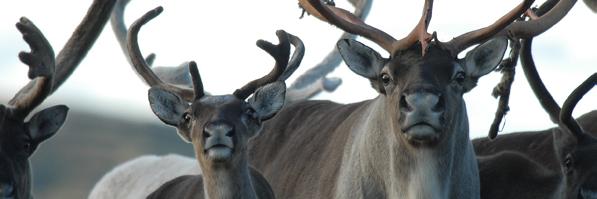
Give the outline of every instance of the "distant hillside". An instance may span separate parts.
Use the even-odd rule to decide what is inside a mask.
[[[65,124],[57,135],[41,145],[31,159],[33,170],[33,177],[35,198],[48,199],[79,199],[86,198],[91,189],[101,176],[116,165],[125,161],[144,154],[159,154],[176,153],[193,156],[192,145],[183,142],[176,133],[175,129],[159,123],[145,123],[128,121],[114,117],[96,115],[91,113],[75,112],[71,110]]]

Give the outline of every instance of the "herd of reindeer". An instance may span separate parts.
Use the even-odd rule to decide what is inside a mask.
[[[19,59],[29,67],[28,76],[31,80],[5,105],[0,105],[0,199],[31,199],[31,173],[28,159],[41,143],[54,135],[64,123],[68,110],[66,105],[57,105],[32,114],[33,110],[61,86],[77,67],[92,46],[109,19],[123,51],[133,69],[149,87],[148,98],[151,110],[163,123],[175,127],[179,136],[194,146],[195,158],[173,155],[140,157],[121,164],[103,176],[91,191],[89,198],[401,198],[416,199],[463,198],[567,198],[597,199],[597,137],[597,109],[576,118],[571,117],[575,106],[597,83],[597,73],[593,73],[570,94],[560,108],[540,79],[531,53],[532,39],[549,29],[563,18],[575,4],[576,0],[550,0],[532,9],[533,0],[524,0],[517,6],[487,27],[465,33],[446,42],[438,41],[436,32],[426,31],[432,16],[433,0],[425,0],[421,17],[416,25],[406,37],[398,39],[364,22],[373,0],[348,0],[356,8],[351,12],[335,6],[332,0],[298,0],[299,5],[306,13],[345,31],[325,62],[303,74],[294,85],[287,87],[285,81],[300,65],[305,47],[300,38],[282,30],[277,30],[278,45],[260,39],[256,45],[276,60],[273,69],[267,74],[226,95],[211,95],[205,91],[195,62],[189,61],[177,67],[152,67],[153,55],[143,56],[138,45],[138,34],[143,26],[161,13],[163,9],[158,7],[146,13],[127,28],[122,17],[128,0],[94,0],[86,15],[57,56],[40,30],[24,16],[16,25],[31,51],[18,54]],[[500,108],[495,116],[498,125],[507,107],[513,71],[519,60],[526,77],[538,100],[556,127],[540,131],[511,133],[498,136],[493,124],[488,138],[470,139],[467,112],[463,95],[474,88],[479,78],[498,69],[505,75],[496,92],[500,97]],[[342,61],[355,73],[368,79],[378,96],[372,99],[350,104],[341,104],[324,100],[308,100],[321,91],[332,91],[342,82],[326,76],[330,68]],[[355,40],[358,35],[386,50],[389,56],[385,57],[368,46]],[[586,5],[597,12],[597,1],[585,0]],[[470,47],[475,47],[462,58],[457,55]]]

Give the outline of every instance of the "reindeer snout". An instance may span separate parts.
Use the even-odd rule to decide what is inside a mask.
[[[218,146],[233,148],[233,136],[235,135],[235,131],[234,126],[221,122],[214,122],[206,125],[203,131],[203,135],[205,142],[204,149],[208,150],[207,149]]]
[[[399,104],[402,120],[402,132],[405,133],[408,140],[420,143],[427,143],[436,141],[438,139],[441,128],[441,118],[445,109],[442,95],[429,92],[415,92],[413,93],[406,93],[402,95]]]

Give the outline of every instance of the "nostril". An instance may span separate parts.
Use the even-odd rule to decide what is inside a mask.
[[[229,137],[233,137],[235,135],[235,131],[233,130],[229,130],[231,131],[228,131],[225,135]]]
[[[437,96],[438,99],[436,104],[432,107],[432,111],[437,112],[443,112],[445,108],[445,103],[442,95],[441,94]]]
[[[400,100],[399,104],[401,111],[409,112],[413,110],[412,109],[410,105],[408,103],[406,99],[406,95],[404,94],[402,94]]]
[[[206,138],[207,138],[211,137],[211,133],[210,133],[206,130],[204,130],[203,133],[203,137]]]

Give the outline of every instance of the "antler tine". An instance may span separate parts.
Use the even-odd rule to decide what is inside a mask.
[[[570,10],[575,4],[577,0],[560,0],[555,6],[546,13],[535,20],[515,22],[505,29],[501,34],[508,33],[510,36],[520,38],[528,38],[536,36],[544,32],[560,21]]]
[[[512,10],[503,16],[491,25],[477,30],[471,31],[454,38],[450,41],[446,42],[446,46],[451,52],[455,56],[462,51],[471,46],[478,43],[482,42],[491,37],[492,37],[501,31],[518,18],[527,10],[528,10],[534,1],[535,0],[525,0]]]
[[[559,124],[560,122],[559,117],[561,110],[560,106],[559,106],[545,86],[537,70],[534,60],[532,56],[532,45],[533,37],[521,40],[521,51],[520,56],[522,68],[525,74],[527,80],[535,95],[539,101],[541,105],[546,111],[550,117],[551,121],[555,124]],[[559,1],[555,0],[551,0],[544,3],[536,9],[536,13],[530,11],[526,14],[537,14],[534,16],[530,16],[531,20],[535,20],[539,18],[538,16],[541,16],[552,9]]]
[[[547,89],[537,71],[536,66],[534,60],[532,56],[532,38],[527,39],[523,39],[522,41],[520,57],[522,68],[529,84],[540,103],[549,115],[552,122],[558,125],[559,121],[559,115],[561,111],[559,106]]]
[[[82,21],[75,30],[70,38],[62,49],[58,54],[56,58],[56,72],[54,80],[52,92],[56,90],[69,77],[85,56],[101,33],[103,28],[107,22],[111,12],[117,0],[94,0],[87,13]]]
[[[594,73],[577,87],[569,96],[564,103],[561,110],[559,117],[560,122],[560,126],[564,126],[568,129],[578,138],[583,132],[580,126],[572,116],[572,112],[575,107],[582,97],[592,89],[597,83],[597,73]]]
[[[194,61],[190,61],[192,62],[189,62],[189,71],[191,75],[192,79],[195,96],[195,100],[197,100],[204,96],[204,90],[201,78],[196,64]]]
[[[323,59],[323,60],[308,70],[297,78],[287,90],[287,94],[293,90],[297,90],[302,89],[314,83],[319,82],[318,80],[323,78],[341,64],[342,59],[337,48],[334,47]],[[354,15],[362,20],[365,20],[372,6],[372,0],[350,0],[350,2],[355,8]],[[346,32],[344,32],[340,37],[340,39],[352,39],[356,38],[356,35]],[[311,94],[306,96],[312,96]],[[317,91],[316,93],[321,92]]]
[[[19,59],[25,64],[29,66],[28,77],[33,80],[24,87],[9,101],[9,105],[13,107],[13,113],[20,118],[24,118],[48,96],[52,89],[52,84],[55,67],[54,53],[52,47],[42,33],[31,21],[24,17],[23,16],[16,25],[17,29],[22,33],[24,41],[29,45],[31,52],[19,52]]]
[[[235,96],[239,99],[245,99],[255,91],[259,87],[278,80],[285,70],[288,64],[288,60],[290,52],[290,46],[289,37],[287,33],[282,30],[277,30],[276,34],[279,40],[279,45],[273,45],[272,43],[262,40],[257,41],[257,46],[265,51],[269,54],[274,58],[276,62],[274,67],[270,73],[258,79],[251,81],[241,88],[236,90],[233,94]]]
[[[330,24],[334,25],[347,32],[362,36],[376,43],[390,53],[394,50],[394,44],[397,40],[388,34],[378,29],[366,24],[358,17],[343,9],[327,5],[322,4],[321,0],[299,0],[299,4],[309,13],[315,16],[321,20],[329,22]]]
[[[427,32],[428,27],[431,19],[432,18],[433,0],[425,0],[423,12],[419,22],[411,32],[404,38],[394,43],[392,53],[409,48],[411,46],[418,41],[421,43],[422,55],[426,55],[425,54],[428,44],[432,38],[432,35]]]
[[[90,7],[82,21],[75,30],[63,48],[55,59],[50,45],[37,28],[31,29],[35,26],[25,18],[22,18],[17,28],[24,33],[24,38],[29,44],[32,49],[32,53],[20,53],[19,56],[22,62],[30,66],[29,77],[32,79],[39,76],[42,77],[31,81],[24,87],[19,92],[9,103],[13,106],[18,107],[22,109],[18,115],[24,117],[48,96],[54,92],[73,72],[89,50],[101,32],[116,1],[117,0],[95,0]],[[32,71],[31,66],[45,63],[45,68],[36,65]],[[31,37],[32,41],[27,41],[26,31]],[[43,54],[37,54],[33,46]],[[52,68],[47,68],[50,64]],[[46,72],[37,71],[41,70]]]
[[[289,33],[287,34],[288,36],[289,42],[293,45],[295,49],[289,62],[288,61],[288,65],[285,70],[282,74],[278,79],[280,81],[284,81],[294,73],[300,64],[304,56],[305,52],[305,48],[303,43],[301,39],[298,37]]]
[[[195,99],[195,94],[193,90],[178,87],[165,83],[157,77],[157,76],[150,68],[148,64],[141,54],[138,43],[138,35],[140,28],[152,19],[158,16],[164,9],[160,6],[148,12],[140,18],[133,23],[129,29],[129,33],[127,37],[129,59],[138,75],[149,85],[152,87],[159,87],[168,90],[177,94],[187,101],[191,101]]]

